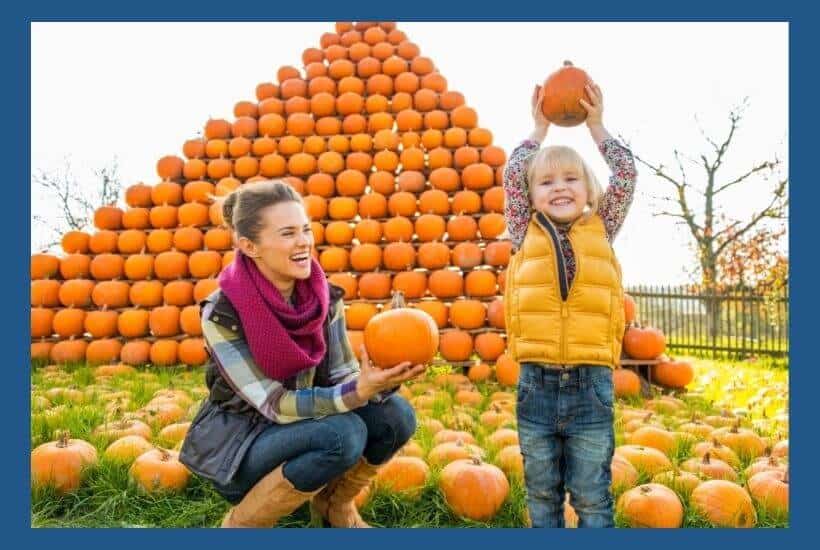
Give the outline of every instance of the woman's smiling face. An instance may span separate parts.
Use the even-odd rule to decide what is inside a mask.
[[[588,193],[586,184],[577,170],[573,167],[566,167],[562,168],[548,169],[538,175],[531,187],[532,202],[535,209],[545,214],[552,220],[559,223],[571,223],[581,216],[588,201]]]
[[[258,236],[258,242],[252,243],[246,239],[240,239],[240,246],[250,257],[254,258],[261,271],[271,280],[284,281],[309,278],[311,274],[311,251],[314,241],[311,226],[303,205],[294,201],[287,201],[266,208],[261,214],[264,225]]]

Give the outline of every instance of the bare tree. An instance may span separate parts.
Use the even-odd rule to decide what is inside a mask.
[[[698,154],[696,159],[674,148],[675,169],[670,170],[664,164],[634,155],[638,162],[652,170],[654,175],[668,184],[669,193],[655,197],[661,206],[653,215],[675,218],[678,223],[687,227],[692,237],[699,268],[699,286],[704,295],[704,304],[707,310],[710,335],[715,342],[721,317],[720,301],[713,296],[719,288],[719,276],[727,274],[722,268],[733,263],[726,256],[736,254],[740,245],[750,236],[775,221],[786,219],[788,211],[788,176],[782,176],[783,161],[775,154],[769,159],[758,162],[737,174],[725,176],[721,170],[738,131],[748,102],[747,98],[729,112],[729,127],[723,140],[712,139],[700,125],[700,131],[707,144],[707,152]],[[769,186],[765,206],[754,209],[742,217],[732,217],[725,212],[725,191],[742,187],[758,189],[761,184]]]
[[[101,206],[112,205],[118,201],[122,190],[122,182],[119,175],[118,159],[114,158],[106,165],[93,171],[93,181],[81,182],[73,172],[70,159],[66,158],[64,167],[52,171],[38,170],[32,177],[32,187],[38,187],[43,194],[31,203],[35,211],[32,216],[32,221],[48,230],[48,238],[36,248],[49,249],[59,244],[64,233],[71,230],[81,230],[89,226],[93,219],[94,211]],[[57,210],[56,214],[47,207],[51,205],[56,206]]]
[[[788,203],[787,189],[789,177],[781,177],[782,160],[775,154],[772,159],[756,163],[738,175],[724,176],[720,171],[749,102],[747,97],[739,106],[732,109],[729,115],[729,129],[723,140],[718,141],[707,135],[701,126],[700,131],[708,145],[708,152],[699,154],[697,160],[674,148],[673,153],[677,170],[669,170],[663,163],[650,161],[635,154],[638,161],[652,170],[653,174],[671,186],[671,193],[656,198],[664,205],[654,215],[674,218],[687,227],[694,241],[700,269],[700,285],[708,291],[713,291],[717,281],[717,268],[722,255],[731,253],[731,245],[768,220],[783,220],[787,217]],[[729,189],[739,186],[756,186],[761,180],[770,187],[769,199],[766,205],[739,219],[726,215],[721,207],[722,194]],[[703,208],[701,212],[695,205],[702,202]],[[685,163],[691,167],[688,172]]]

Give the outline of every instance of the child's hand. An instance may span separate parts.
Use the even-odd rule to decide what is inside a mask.
[[[595,82],[591,82],[585,86],[590,102],[582,98],[579,100],[581,104],[587,112],[586,125],[590,128],[603,126],[602,120],[603,108],[603,99],[600,87]]]
[[[550,123],[544,115],[541,109],[541,105],[544,98],[543,86],[536,85],[533,92],[531,102],[531,112],[535,126],[533,133],[531,137],[535,140],[541,142],[545,137]]]

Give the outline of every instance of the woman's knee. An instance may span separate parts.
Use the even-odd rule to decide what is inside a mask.
[[[346,470],[355,464],[362,455],[367,441],[367,429],[365,424],[357,415],[349,413],[327,417],[327,431],[320,436],[328,442],[328,459],[342,469]]]
[[[407,442],[414,435],[417,425],[415,411],[406,399],[399,395],[395,394],[383,404],[386,420],[391,426],[395,434],[396,443],[400,446]]]

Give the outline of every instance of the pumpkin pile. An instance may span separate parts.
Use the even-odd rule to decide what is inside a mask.
[[[357,353],[367,321],[386,307],[394,291],[402,291],[410,306],[428,312],[442,331],[440,350],[444,362],[495,362],[505,349],[503,305],[500,298],[512,244],[501,235],[505,233],[502,169],[507,157],[460,92],[452,90],[431,59],[393,23],[339,23],[302,54],[301,66],[280,66],[274,82],[259,83],[253,99],[236,102],[232,119],[208,119],[201,136],[184,141],[181,154],[158,159],[156,185],[136,184],[125,189],[124,205],[103,206],[94,213],[94,232],[70,231],[61,239],[64,255],[36,254],[31,257],[31,357],[55,363],[76,362],[170,365],[202,363],[206,358],[198,321],[198,303],[217,287],[217,274],[233,259],[232,240],[211,197],[225,195],[241,185],[281,177],[303,195],[316,240],[314,254],[332,281],[345,289],[347,324]]]

